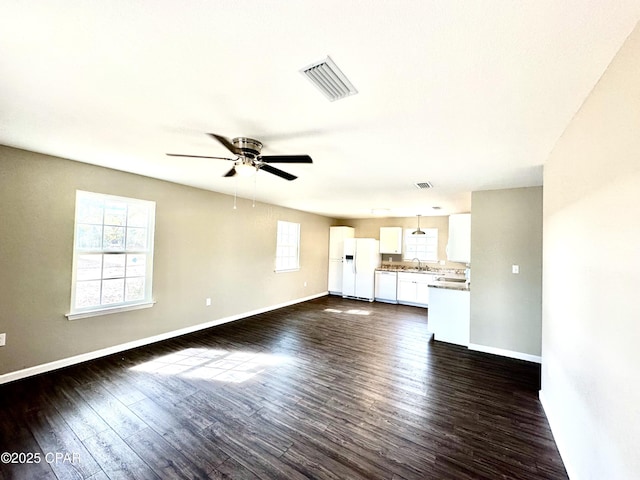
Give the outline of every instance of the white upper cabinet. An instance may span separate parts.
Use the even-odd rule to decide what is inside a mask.
[[[348,226],[334,226],[330,227],[329,246],[329,258],[335,260],[343,258],[344,240],[347,238],[354,238],[355,229]]]
[[[402,227],[380,227],[380,254],[402,254]]]
[[[447,257],[449,261],[470,264],[471,238],[471,214],[466,214],[457,214],[449,216],[449,234],[447,248]]]

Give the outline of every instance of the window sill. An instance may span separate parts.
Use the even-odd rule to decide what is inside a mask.
[[[69,320],[75,320],[92,317],[105,315],[109,314],[142,309],[150,308],[154,306],[155,301],[150,302],[138,304],[117,306],[117,307],[106,308],[102,308],[98,310],[94,310],[75,313],[69,313],[65,315]]]
[[[301,269],[299,268],[295,268],[291,269],[288,269],[274,270],[275,273],[283,273],[299,271]]]

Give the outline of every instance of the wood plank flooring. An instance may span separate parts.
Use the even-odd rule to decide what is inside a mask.
[[[493,356],[430,340],[425,309],[326,297],[28,379],[0,386],[0,452],[29,454],[40,463],[0,464],[0,479],[170,479],[387,479],[391,480],[432,479],[567,479],[566,474],[538,399],[540,370],[538,365]]]

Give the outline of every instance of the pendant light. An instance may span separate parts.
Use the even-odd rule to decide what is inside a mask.
[[[426,233],[420,229],[420,219],[421,215],[417,215],[418,219],[418,229],[412,232],[412,235],[425,235]]]

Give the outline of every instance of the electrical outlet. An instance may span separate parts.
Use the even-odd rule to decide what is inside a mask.
[[[307,283],[306,280],[304,283],[304,287],[307,287]]]
[[[515,274],[519,274],[519,265],[512,265],[512,273]]]
[[[0,336],[0,346],[5,346],[6,342],[6,333],[1,333]]]
[[[207,306],[211,306],[212,302],[211,298],[206,298],[205,305]]]

